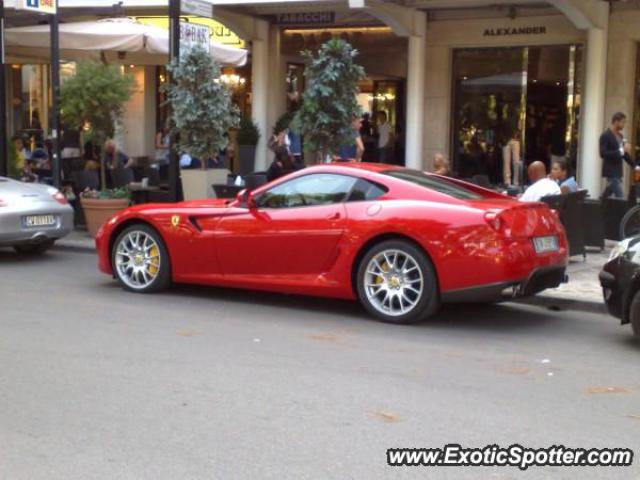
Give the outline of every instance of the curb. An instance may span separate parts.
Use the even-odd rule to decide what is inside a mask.
[[[607,314],[608,312],[603,300],[587,300],[574,297],[560,298],[556,296],[546,295],[542,294],[537,296],[515,300],[515,302],[528,305],[544,307],[553,310],[564,311],[562,310],[581,311],[591,313]]]
[[[95,247],[92,243],[81,241],[66,240],[62,239],[55,242],[53,249],[57,249],[81,252],[88,253],[95,253]]]

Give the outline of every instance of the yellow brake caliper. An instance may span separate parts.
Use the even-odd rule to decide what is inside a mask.
[[[158,271],[158,260],[159,252],[156,246],[152,247],[149,253],[151,258],[152,259],[150,265],[149,263],[148,271],[153,275],[155,275]]]
[[[387,273],[389,271],[389,267],[386,261],[381,265],[381,270],[385,273]],[[376,279],[376,284],[380,284],[383,283],[384,279],[382,275],[378,275]]]

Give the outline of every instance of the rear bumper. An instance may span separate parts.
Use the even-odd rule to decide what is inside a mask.
[[[0,246],[12,246],[22,244],[28,244],[39,243],[46,240],[55,240],[64,237],[72,231],[73,227],[73,209],[67,205],[46,206],[37,208],[32,211],[24,210],[4,212],[0,212]],[[27,215],[39,215],[42,214],[51,214],[57,216],[57,221],[55,225],[32,228],[27,228],[22,226],[22,218]]]
[[[510,298],[520,298],[534,295],[548,288],[557,288],[561,283],[566,283],[568,279],[565,266],[548,266],[537,268],[526,278],[521,280],[501,282],[445,292],[441,295],[442,301],[446,303],[489,302],[503,300]],[[510,290],[509,294],[505,296],[505,290]]]

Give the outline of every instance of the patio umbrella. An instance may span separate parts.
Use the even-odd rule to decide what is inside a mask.
[[[74,60],[86,58],[101,59],[111,63],[146,65],[159,65],[167,63],[169,52],[169,31],[154,26],[142,24],[128,18],[112,18],[93,21],[62,23],[59,27],[59,37],[61,57],[66,60]],[[45,62],[49,59],[50,37],[48,24],[33,26],[9,28],[5,30],[6,51],[9,62],[22,63],[26,61]],[[213,58],[223,65],[242,66],[247,62],[247,50],[226,46],[211,42],[210,51]]]

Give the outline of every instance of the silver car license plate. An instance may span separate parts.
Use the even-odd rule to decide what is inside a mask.
[[[539,254],[542,253],[558,251],[559,248],[557,236],[553,235],[553,236],[536,237],[533,239],[535,251]]]
[[[28,228],[48,226],[52,226],[56,225],[57,221],[57,217],[54,215],[32,215],[23,217],[23,226]]]

